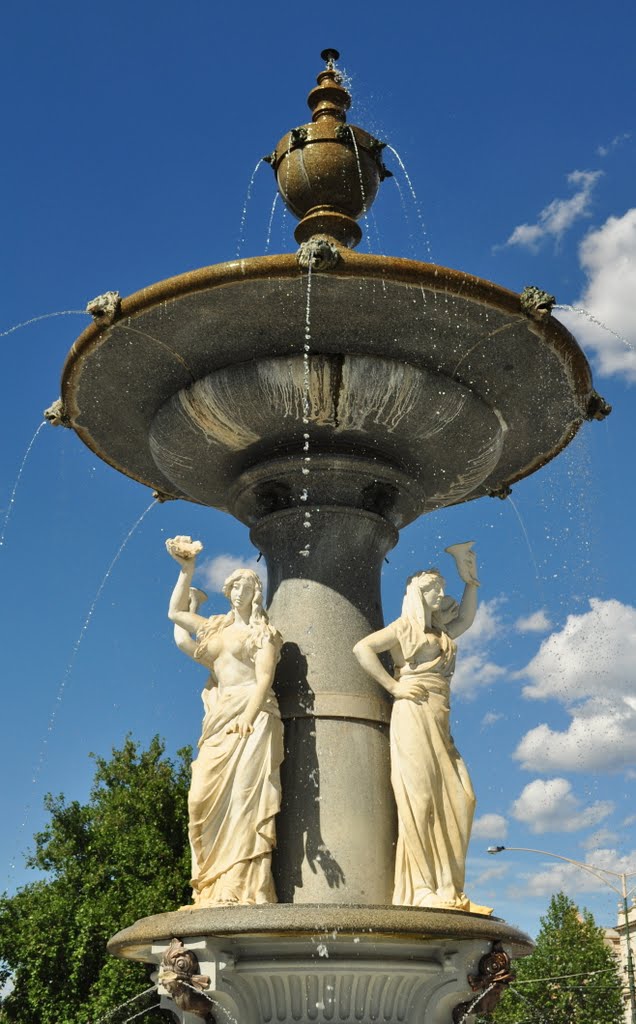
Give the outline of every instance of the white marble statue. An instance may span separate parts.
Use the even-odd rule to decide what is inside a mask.
[[[256,573],[246,569],[235,570],[224,583],[223,591],[231,606],[229,613],[208,618],[198,614],[198,608],[207,595],[191,586],[196,556],[203,547],[186,536],[166,541],[167,551],[182,567],[169,604],[169,617],[174,624],[177,647],[211,671],[202,696],[205,711],[198,756],[193,763],[189,802],[189,833],[192,852],[192,882],[194,907],[233,903],[249,904],[277,902],[271,871],[271,856],[275,841],[275,817],[280,807],[280,765],[283,759],[283,731],[278,704],[271,686],[283,639],[270,624],[262,605],[262,584]]]
[[[436,568],[417,573],[408,579],[400,618],[360,641],[353,650],[359,662],[394,698],[390,727],[391,777],[398,813],[398,833],[393,901],[394,905],[443,908],[490,914],[492,909],[472,903],[464,893],[465,864],[476,799],[466,767],[454,744],[449,728],[450,684],[455,665],[456,639],[473,624],[477,608],[476,558],[469,542],[446,549],[453,557],[465,586],[461,604],[444,594],[445,581]],[[395,668],[393,678],[385,669],[378,656],[389,651]]]

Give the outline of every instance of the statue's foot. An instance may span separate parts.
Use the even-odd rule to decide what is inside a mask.
[[[468,906],[466,909],[469,913],[480,914],[488,916],[492,915],[494,909],[492,908],[474,903],[470,900],[468,900]]]
[[[463,892],[451,897],[444,894],[429,891],[424,893],[418,893],[418,897],[416,905],[423,908],[428,907],[432,909],[445,909],[487,915],[491,915],[493,911],[491,908],[474,903]]]
[[[220,907],[239,906],[239,901],[235,899],[200,899],[195,901],[191,904],[180,907],[179,910],[194,910]]]

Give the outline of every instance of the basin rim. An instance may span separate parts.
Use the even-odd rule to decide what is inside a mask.
[[[249,936],[293,937],[306,938],[317,934],[329,936],[336,932],[338,936],[358,935],[362,938],[422,941],[472,939],[499,941],[512,945],[517,956],[532,952],[533,944],[528,935],[498,918],[452,910],[410,907],[322,904],[264,904],[256,906],[225,906],[172,911],[143,918],[114,935],[108,942],[108,951],[115,956],[130,959],[142,959],[153,945],[176,937],[187,939],[215,937],[240,940]]]
[[[327,273],[334,277],[364,277],[412,285],[427,285],[433,290],[445,291],[514,314],[527,317],[522,308],[519,294],[485,279],[454,269],[404,258],[356,252],[340,248],[338,266]],[[237,259],[207,266],[165,279],[143,288],[122,299],[116,322],[160,303],[218,286],[278,277],[299,278],[308,274],[299,267],[296,254],[288,253]],[[550,316],[534,323],[536,330],[555,351],[571,363],[572,378],[582,404],[592,389],[591,372],[588,361],[573,335],[557,320]],[[72,345],[62,369],[62,394],[69,383],[75,363],[97,342],[110,325],[96,321],[88,325]]]

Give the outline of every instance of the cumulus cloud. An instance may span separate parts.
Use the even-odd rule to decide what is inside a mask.
[[[472,836],[485,839],[504,839],[507,835],[507,822],[503,815],[495,813],[486,813],[473,821]]]
[[[567,730],[554,730],[545,722],[530,730],[521,740],[514,755],[526,769],[536,771],[614,771],[636,765],[636,696],[633,679],[633,667],[636,662],[636,609],[617,600],[590,599],[590,610],[580,615],[570,615],[564,626],[544,640],[536,656],[516,676],[530,680],[523,690],[524,697],[534,699],[555,699],[563,705],[572,717]]]
[[[530,895],[547,896],[559,891],[564,891],[570,894],[604,891],[607,887],[599,878],[576,866],[564,863],[545,863],[543,870],[523,875],[527,884],[526,890]],[[615,849],[597,849],[589,852],[584,861],[592,867],[604,868],[618,873],[625,871],[629,873],[636,868],[636,851],[620,856]]]
[[[474,624],[467,633],[458,639],[458,645],[461,650],[453,680],[453,691],[467,697],[474,696],[477,690],[494,682],[506,673],[506,669],[489,659],[487,649],[489,642],[502,631],[503,625],[499,612],[499,608],[502,602],[502,598],[494,598],[479,604]]]
[[[263,582],[264,589],[266,585],[266,571],[264,562],[257,563],[255,558],[247,559],[229,554],[221,554],[213,558],[204,561],[197,567],[197,582],[205,589],[221,592],[224,581],[234,571],[239,568],[246,568],[256,571]]]
[[[620,217],[611,216],[600,228],[588,232],[579,247],[579,260],[586,277],[586,284],[582,293],[569,310],[558,310],[557,316],[576,336],[586,349],[591,349],[595,354],[598,373],[603,376],[619,375],[631,382],[636,382],[636,250],[636,208],[632,208]],[[586,310],[591,319],[576,310]]]
[[[541,609],[529,615],[520,617],[516,620],[514,627],[517,631],[522,633],[535,632],[544,632],[550,629],[552,624],[547,615],[545,609]]]
[[[580,843],[583,848],[587,850],[597,849],[604,846],[617,843],[619,838],[616,832],[606,828],[602,828],[597,830]]]
[[[576,220],[589,215],[592,195],[595,184],[602,175],[603,171],[582,171],[576,170],[567,175],[567,180],[576,190],[570,198],[558,198],[553,200],[540,211],[536,222],[532,224],[524,223],[515,227],[504,245],[509,246],[518,245],[532,249],[537,249],[541,241],[547,237],[551,237],[558,241]]]
[[[587,806],[582,805],[581,800],[574,795],[570,782],[563,778],[555,778],[546,780],[537,779],[525,786],[519,797],[512,804],[511,813],[514,818],[528,826],[531,832],[538,834],[549,832],[573,832],[583,828],[593,827],[613,812],[614,804],[610,801],[599,801]]]

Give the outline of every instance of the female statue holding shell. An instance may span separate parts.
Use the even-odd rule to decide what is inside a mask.
[[[205,595],[191,585],[200,544],[185,536],[166,541],[167,551],[182,568],[170,601],[169,617],[175,625],[175,640],[179,648],[211,671],[202,696],[205,711],[198,756],[193,763],[189,802],[189,833],[192,852],[192,881],[194,905],[200,907],[228,903],[260,903],[277,902],[271,872],[271,856],[275,841],[275,817],[280,807],[280,765],[283,759],[283,732],[279,709],[272,685],[283,637],[270,625],[262,604],[262,586],[258,575],[249,569],[238,569],[227,578],[222,588],[232,607],[226,615],[200,616],[197,609]]]

